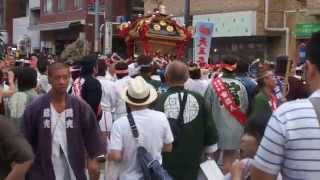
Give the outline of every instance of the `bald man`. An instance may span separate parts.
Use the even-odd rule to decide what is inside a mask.
[[[185,83],[189,77],[187,66],[183,63],[178,61],[174,61],[168,65],[165,75],[166,81],[169,87],[168,91],[160,96],[156,104],[156,109],[165,113],[168,119],[175,138],[172,153],[164,153],[163,160],[163,164],[165,168],[174,179],[192,180],[196,180],[198,174],[200,162],[200,158],[203,152],[211,156],[217,149],[217,136],[215,126],[211,118],[210,110],[208,109],[202,96],[199,94],[189,91],[184,88]]]
[[[69,67],[61,63],[53,63],[48,68],[48,76],[49,82],[52,86],[51,90],[46,94],[33,101],[26,109],[23,116],[23,132],[26,138],[31,145],[36,156],[33,164],[27,176],[33,180],[57,180],[61,179],[76,180],[87,180],[85,169],[88,169],[91,180],[97,180],[99,177],[99,168],[96,158],[104,153],[103,147],[99,137],[99,129],[95,114],[89,105],[79,98],[67,94],[66,91],[70,77]],[[87,167],[84,165],[87,161]]]

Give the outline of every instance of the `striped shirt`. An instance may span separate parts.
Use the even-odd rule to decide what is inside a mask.
[[[280,173],[282,174],[284,180],[320,180],[320,128],[316,113],[311,103],[307,98],[302,100],[298,100],[286,103],[279,107],[273,114],[269,122],[254,161],[254,166],[259,169],[269,174],[276,175]],[[320,97],[320,89],[311,95],[311,98],[316,97]]]

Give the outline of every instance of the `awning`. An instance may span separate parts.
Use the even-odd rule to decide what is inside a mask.
[[[85,24],[85,20],[83,19],[81,20],[65,21],[61,22],[49,23],[42,24],[31,26],[29,28],[30,30],[47,31],[57,30],[64,29],[68,29],[72,24],[83,25]]]

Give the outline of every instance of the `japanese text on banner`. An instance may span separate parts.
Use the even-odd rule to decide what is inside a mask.
[[[208,60],[210,51],[212,35],[213,31],[213,27],[214,27],[213,23],[203,22],[198,22],[196,25],[196,32],[194,36],[194,60],[195,62],[208,63]]]

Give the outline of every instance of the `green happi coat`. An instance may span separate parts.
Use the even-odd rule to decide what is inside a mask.
[[[240,139],[244,131],[244,127],[238,122],[222,104],[219,99],[215,91],[212,86],[211,81],[209,87],[205,95],[205,98],[210,106],[213,117],[213,121],[215,122],[218,132],[219,139],[218,144],[219,149],[224,150],[238,150],[240,147]],[[246,113],[248,108],[248,99],[246,90],[243,84],[239,81],[235,79],[233,75],[227,74],[222,77],[222,80],[233,96],[235,101],[235,104],[238,105],[243,113]]]
[[[264,92],[260,91],[255,97],[252,103],[252,108],[250,116],[254,116],[256,114],[260,113],[264,113],[271,117],[272,113],[272,109],[270,105],[270,100],[266,94]]]
[[[151,79],[151,77],[143,75],[142,74],[143,79],[148,83],[151,84],[158,92],[159,87],[161,86],[161,82],[157,80]]]
[[[210,112],[202,96],[200,95],[184,89],[184,87],[174,87],[176,88],[171,88],[165,93],[160,96],[155,105],[157,110],[164,112],[168,119],[171,118],[177,119],[180,110],[178,93],[181,93],[182,98],[184,93],[188,94],[186,105],[184,112],[184,125],[178,144],[174,144],[173,152],[163,154],[163,164],[171,176],[176,180],[196,180],[199,168],[201,156],[203,153],[206,147],[212,148],[216,143],[217,141],[216,129]]]

